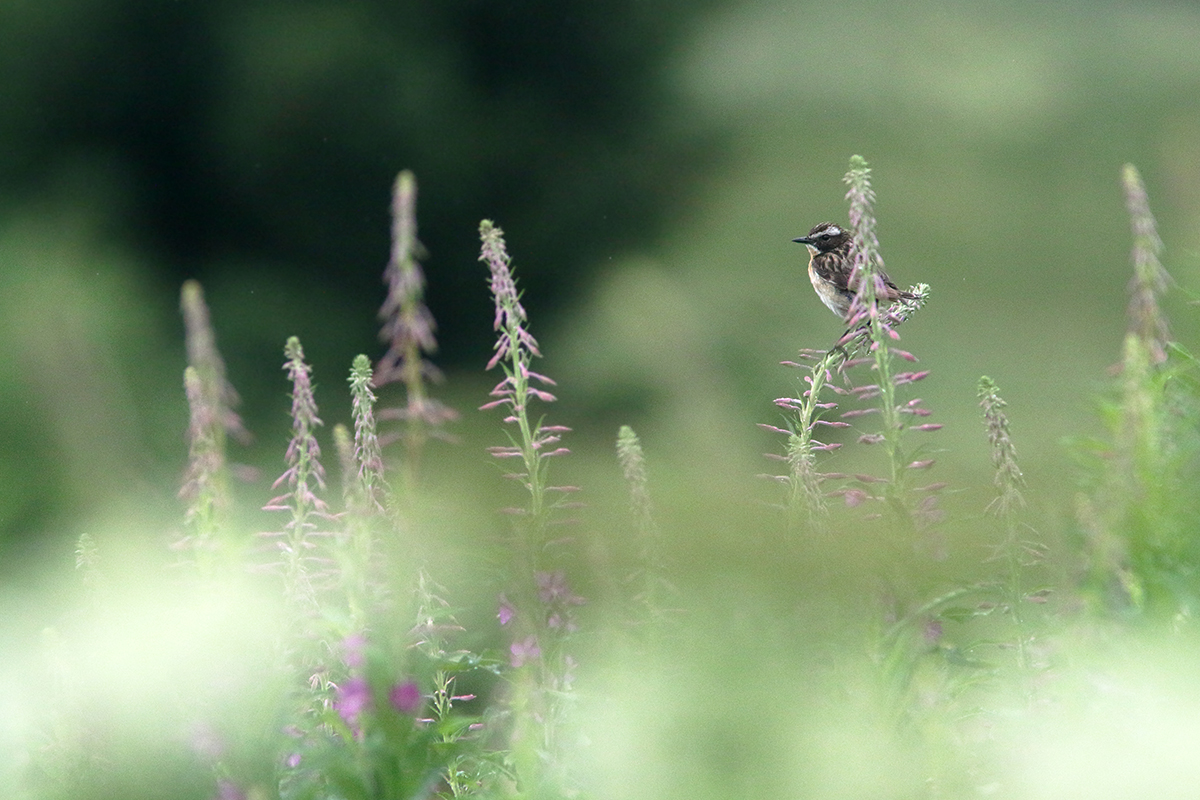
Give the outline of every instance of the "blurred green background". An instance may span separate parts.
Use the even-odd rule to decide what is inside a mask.
[[[1199,326],[1188,299],[1200,276],[1200,7],[1186,2],[676,2],[557,0],[522,2],[235,2],[231,0],[4,0],[0,5],[0,554],[1,648],[19,652],[76,600],[71,546],[81,532],[93,533],[115,571],[159,547],[180,524],[175,492],[186,454],[178,285],[189,276],[204,282],[221,346],[256,443],[232,456],[263,471],[242,493],[252,530],[288,437],[281,346],[298,334],[314,365],[322,414],[329,424],[349,418],[344,379],[354,354],[382,355],[375,333],[389,243],[389,187],[399,168],[416,172],[430,302],[440,327],[445,399],[462,411],[461,444],[431,456],[429,481],[454,511],[439,518],[439,541],[468,562],[472,534],[453,526],[505,501],[481,448],[502,441],[494,416],[474,412],[494,380],[481,373],[492,342],[485,269],[476,262],[478,219],[490,216],[505,230],[547,372],[561,384],[551,421],[576,428],[560,479],[591,491],[598,539],[621,489],[612,450],[618,424],[631,423],[642,437],[669,539],[684,582],[731,599],[723,611],[745,623],[768,606],[788,615],[798,583],[815,603],[836,579],[818,557],[791,565],[805,571],[781,579],[770,539],[744,530],[745,509],[772,492],[752,476],[773,467],[759,455],[781,445],[753,424],[780,421],[771,399],[796,391],[795,375],[777,364],[802,347],[826,348],[842,331],[806,283],[803,250],[789,241],[821,220],[845,220],[842,177],[854,152],[873,166],[880,240],[889,272],[899,284],[930,283],[932,301],[903,331],[904,343],[933,372],[920,391],[943,429],[937,478],[952,482],[951,514],[977,515],[988,497],[990,467],[975,402],[975,379],[989,373],[1004,390],[1038,528],[1051,539],[1068,527],[1074,478],[1061,439],[1097,430],[1091,398],[1118,357],[1131,241],[1117,177],[1125,161],[1143,171],[1177,289],[1166,303],[1177,339],[1194,345]],[[869,543],[846,544],[844,572],[871,561]],[[763,633],[752,623],[725,642],[727,657]]]

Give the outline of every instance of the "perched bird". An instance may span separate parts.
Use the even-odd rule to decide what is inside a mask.
[[[849,231],[831,222],[824,222],[813,227],[807,235],[791,240],[806,246],[810,254],[808,273],[812,284],[818,296],[825,305],[843,320],[847,319],[857,287],[849,285],[853,266],[852,235]],[[890,303],[900,299],[912,299],[913,295],[898,288],[885,273],[880,273],[885,290],[877,299]]]

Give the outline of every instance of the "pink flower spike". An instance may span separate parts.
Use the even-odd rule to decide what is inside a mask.
[[[780,434],[786,435],[790,434],[790,431],[771,425],[762,423],[758,423],[757,426],[764,430]]]
[[[935,460],[931,459],[929,460],[914,461],[907,465],[906,468],[911,469],[925,469],[931,467],[935,462]]]
[[[541,456],[547,458],[562,455],[569,454],[570,452],[569,448],[562,447],[546,453],[542,453]]]
[[[930,423],[914,426],[911,430],[924,431],[935,431],[941,429],[944,425],[935,423]]]
[[[570,427],[561,425],[547,425],[540,428],[542,432],[562,433],[571,432],[572,430]]]
[[[482,411],[486,411],[508,403],[511,401],[507,399],[492,401],[478,407],[478,410]]]
[[[911,362],[915,362],[918,360],[912,353],[896,348],[892,348],[891,352],[895,355],[903,359]]]

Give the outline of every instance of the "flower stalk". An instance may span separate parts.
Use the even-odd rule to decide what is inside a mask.
[[[430,438],[448,438],[444,430],[445,424],[458,418],[457,412],[429,396],[428,382],[441,380],[441,373],[427,357],[437,351],[436,323],[424,300],[426,280],[419,261],[426,252],[417,237],[416,201],[417,186],[414,174],[406,170],[398,174],[393,190],[392,215],[392,249],[383,277],[389,292],[378,314],[383,323],[379,337],[388,344],[388,349],[376,367],[373,380],[377,388],[397,381],[404,386],[406,398],[404,408],[380,410],[380,420],[398,420],[405,426],[400,437],[406,452],[401,468],[405,487],[411,490],[416,486],[422,454]]]

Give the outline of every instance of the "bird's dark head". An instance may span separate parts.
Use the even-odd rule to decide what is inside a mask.
[[[849,245],[851,238],[851,233],[833,222],[822,222],[812,228],[806,236],[798,237],[791,241],[806,245],[814,254],[830,252]]]

